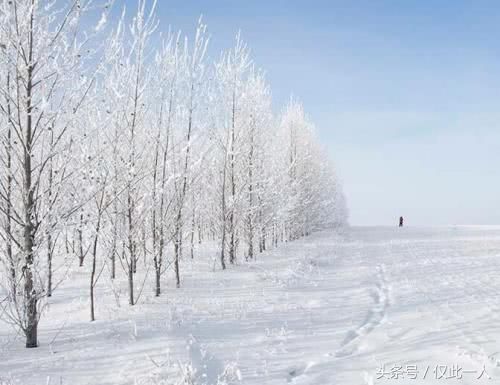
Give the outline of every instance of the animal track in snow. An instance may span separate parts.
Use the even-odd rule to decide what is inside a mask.
[[[377,280],[374,289],[369,293],[373,300],[373,305],[366,315],[362,323],[355,329],[350,330],[342,342],[340,347],[335,354],[336,357],[344,357],[354,354],[358,348],[358,340],[373,331],[381,323],[385,316],[389,303],[389,288],[386,281],[384,266],[377,266]]]

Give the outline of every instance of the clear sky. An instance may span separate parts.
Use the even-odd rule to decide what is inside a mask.
[[[404,215],[408,224],[500,224],[500,1],[434,0],[381,1],[288,0],[158,0],[161,29],[167,30],[169,26],[189,32],[193,30],[199,15],[203,15],[212,36],[211,57],[217,57],[220,49],[230,47],[239,28],[252,51],[256,64],[265,69],[272,88],[276,108],[285,103],[292,93],[302,101],[310,117],[316,124],[319,137],[338,166],[348,200],[351,224],[395,224],[399,215]],[[121,0],[133,4],[136,0]]]

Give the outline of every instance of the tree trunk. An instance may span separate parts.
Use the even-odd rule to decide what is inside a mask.
[[[160,296],[161,292],[161,270],[163,262],[164,239],[164,232],[163,225],[160,229],[160,235],[159,244],[158,255],[155,254],[154,261],[155,268],[156,284],[155,294],[157,297]],[[164,211],[161,207],[160,212]]]
[[[161,292],[161,288],[160,283],[161,273],[160,269],[155,267],[155,296],[158,297],[160,296]]]
[[[235,251],[236,253],[235,246],[235,238],[234,213],[232,209],[231,211],[229,224],[230,226],[230,238],[229,251],[229,255],[230,263],[233,264],[235,263]]]
[[[225,195],[226,183],[226,161],[225,159],[223,169],[223,175],[221,201],[221,219],[222,225],[221,244],[220,259],[221,267],[224,271],[226,268],[225,258],[226,238],[226,199]]]
[[[47,296],[50,297],[52,296],[52,265],[53,251],[52,236],[51,232],[53,228],[52,225],[52,217],[50,213],[48,215],[47,245],[47,263],[48,273],[47,292]],[[52,205],[52,200],[53,178],[53,162],[52,157],[49,162],[49,173],[48,178],[49,182],[48,191],[48,199],[49,207],[53,206]],[[52,149],[54,142],[54,132],[52,127],[50,134],[50,145]]]
[[[252,126],[250,141],[250,147],[248,157],[248,199],[249,199],[248,203],[249,207],[248,208],[247,218],[248,246],[247,259],[253,259],[254,257],[253,244],[254,240],[253,217],[253,179],[254,145],[254,123]]]
[[[101,197],[101,200],[99,204],[98,211],[98,217],[96,226],[94,239],[92,251],[92,267],[90,281],[90,314],[91,321],[95,321],[94,297],[94,287],[96,283],[95,276],[96,272],[96,268],[97,250],[100,228],[102,213],[102,207],[105,194],[103,190]]]
[[[194,245],[195,229],[195,225],[196,225],[195,221],[195,217],[194,198],[193,200],[192,219],[191,227],[190,242],[190,253],[191,259],[194,259]]]
[[[231,209],[229,221],[230,229],[229,227],[230,233],[229,258],[231,264],[234,264],[236,256],[235,243],[235,216],[234,218],[236,196],[235,175],[235,136],[236,102],[236,91],[234,88],[233,92],[232,105],[232,117],[231,140],[230,161],[231,171],[230,175],[231,181]]]
[[[93,252],[92,261],[92,267],[90,281],[90,317],[91,321],[95,320],[94,296],[94,288],[95,282],[94,284],[96,269],[96,258],[97,246],[98,234],[96,234],[94,240]]]
[[[34,217],[36,208],[34,198],[34,193],[32,185],[32,166],[31,162],[33,138],[32,137],[32,107],[33,75],[33,27],[34,15],[32,10],[30,24],[29,52],[28,67],[26,103],[27,115],[24,149],[24,192],[25,196],[24,203],[24,254],[25,258],[24,273],[25,281],[24,288],[24,292],[26,304],[26,324],[25,331],[27,348],[33,348],[38,346],[37,335],[38,320],[37,307],[37,293],[34,284],[34,244],[35,230]]]
[[[176,287],[180,289],[180,275],[179,262],[181,249],[180,240],[181,235],[180,234],[180,228],[178,223],[176,226],[176,234],[174,246],[174,265],[176,280]]]
[[[135,304],[134,299],[134,275],[133,268],[132,264],[129,264],[128,272],[128,276],[129,296],[129,304],[133,306]]]
[[[114,244],[111,256],[111,279],[115,279],[116,275],[116,244]]]
[[[50,232],[47,235],[47,267],[48,271],[47,292],[47,296],[50,297],[52,296],[52,238]]]
[[[6,97],[7,110],[8,114],[8,125],[6,149],[7,171],[6,211],[5,231],[7,236],[6,243],[6,253],[10,269],[11,289],[11,294],[13,301],[16,301],[17,292],[16,273],[16,264],[14,260],[12,244],[12,220],[11,216],[12,198],[12,184],[13,180],[12,173],[12,133],[11,110],[10,99]],[[7,75],[7,91],[10,91],[10,72]]]
[[[129,186],[128,197],[127,201],[128,203],[128,213],[127,217],[128,221],[128,239],[129,259],[127,263],[128,267],[128,274],[129,296],[129,304],[134,306],[134,281],[133,276],[136,272],[136,250],[135,243],[133,237],[134,230],[133,215],[133,203],[131,195],[130,187]]]
[[[83,210],[80,215],[80,225],[77,231],[78,232],[79,250],[79,266],[82,267],[84,262],[84,257],[85,257],[83,249],[83,230],[82,232],[83,225],[83,221],[84,217]]]
[[[226,235],[225,224],[223,223],[222,235],[221,240],[221,252],[220,257],[221,267],[224,271],[226,269],[225,256],[225,247]]]

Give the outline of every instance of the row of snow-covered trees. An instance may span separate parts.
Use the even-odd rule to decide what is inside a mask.
[[[266,249],[322,228],[340,226],[347,220],[343,196],[332,166],[315,139],[312,126],[299,103],[291,101],[278,118],[272,113],[270,89],[263,74],[254,65],[241,38],[214,63],[207,58],[208,35],[201,21],[192,40],[177,33],[160,34],[153,4],[140,0],[135,14],[109,22],[112,7],[89,0],[44,1],[38,0],[0,0],[0,209],[1,317],[24,331],[27,347],[36,347],[38,324],[46,303],[73,264],[89,266],[90,319],[95,320],[94,289],[103,272],[112,279],[119,275],[127,277],[129,305],[135,305],[145,285],[135,282],[138,269],[146,269],[149,285],[159,297],[164,273],[173,269],[177,287],[181,284],[182,258],[194,258],[195,243],[216,242],[221,270],[241,259],[251,259]]]

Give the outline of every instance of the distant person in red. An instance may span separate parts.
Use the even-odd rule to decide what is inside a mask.
[[[399,219],[399,227],[403,227],[404,218],[401,216]]]

